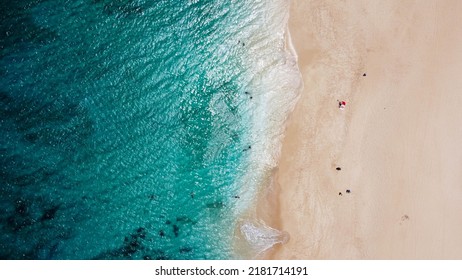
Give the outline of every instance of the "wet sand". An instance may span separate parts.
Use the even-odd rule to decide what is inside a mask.
[[[292,40],[298,55],[298,61],[304,84],[300,99],[288,120],[278,168],[275,172],[272,185],[259,201],[259,217],[272,227],[288,232],[291,238],[286,244],[274,246],[264,258],[279,259],[462,259],[462,115],[462,30],[462,1],[315,1],[293,0],[289,24]],[[347,103],[344,110],[339,110],[337,100],[343,100]]]

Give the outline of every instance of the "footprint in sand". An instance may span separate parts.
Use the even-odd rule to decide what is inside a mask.
[[[408,215],[406,214],[402,216],[401,219],[402,222],[399,223],[401,226],[403,221],[404,222],[410,219]]]

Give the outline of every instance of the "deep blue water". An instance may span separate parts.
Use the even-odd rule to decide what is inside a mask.
[[[0,259],[234,259],[233,236],[241,201],[251,201],[252,191],[241,191],[257,144],[251,132],[256,129],[253,119],[257,119],[259,94],[264,94],[259,77],[263,71],[284,63],[284,58],[277,56],[267,60],[266,45],[274,43],[268,34],[255,38],[256,31],[264,30],[267,4],[248,0],[238,1],[213,0],[195,1],[76,0],[70,1],[46,0],[2,1],[0,33],[0,217]],[[255,71],[260,55],[265,58]]]

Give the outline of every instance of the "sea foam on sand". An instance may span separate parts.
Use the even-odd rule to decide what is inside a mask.
[[[299,93],[302,86],[301,77],[298,67],[296,54],[290,40],[287,26],[289,14],[289,2],[281,0],[265,1],[262,8],[266,11],[258,19],[262,28],[249,35],[249,40],[245,46],[249,51],[245,58],[252,69],[253,76],[248,85],[252,99],[244,110],[246,119],[244,121],[250,124],[249,135],[249,157],[243,177],[236,182],[241,185],[241,201],[236,214],[241,217],[240,228],[237,232],[238,238],[243,238],[251,249],[251,256],[255,257],[275,244],[287,241],[288,234],[269,227],[260,220],[256,219],[255,213],[256,209],[257,197],[270,186],[268,179],[272,176],[280,154],[281,143],[284,135],[285,123],[289,114],[293,109],[298,99]]]

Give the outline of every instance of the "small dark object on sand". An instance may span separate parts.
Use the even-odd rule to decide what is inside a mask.
[[[366,73],[364,73],[363,76],[366,76]]]
[[[342,169],[339,167],[337,167],[336,170],[340,171]]]
[[[346,193],[350,193],[352,192],[348,189],[347,188]]]
[[[342,194],[343,193],[339,192],[339,195],[342,196]]]

